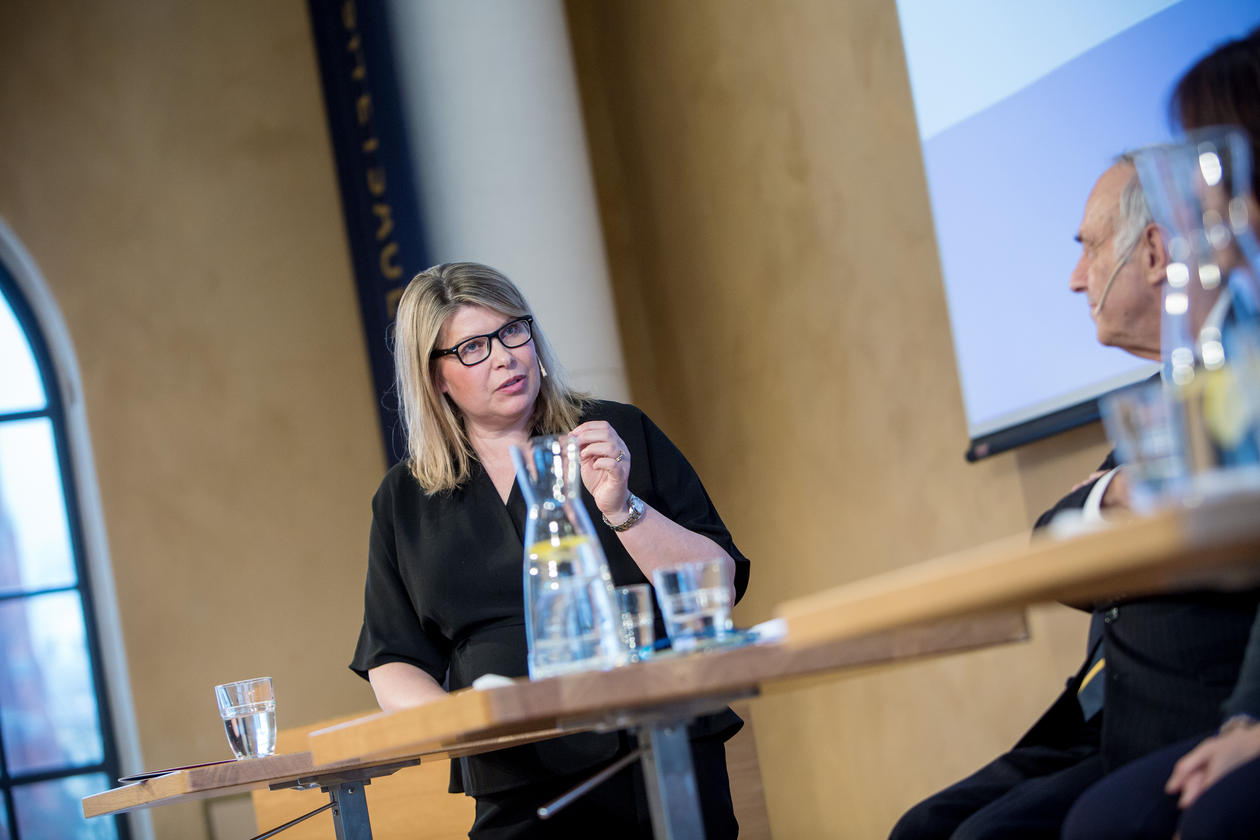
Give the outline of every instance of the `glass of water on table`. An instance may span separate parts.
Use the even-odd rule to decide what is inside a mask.
[[[651,651],[654,641],[654,620],[652,591],[650,586],[646,583],[620,586],[614,589],[621,622],[620,626],[622,638],[630,651],[630,662],[636,662]]]
[[[275,702],[271,677],[264,677],[219,685],[215,687],[216,698],[229,744],[237,759],[261,757],[274,754],[276,745]]]
[[[726,574],[726,566],[720,559],[691,562],[672,567],[657,569],[653,572],[653,580],[671,647],[676,650],[686,650],[725,640],[733,629],[731,614],[734,593]]]

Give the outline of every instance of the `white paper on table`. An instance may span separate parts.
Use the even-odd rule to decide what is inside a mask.
[[[787,637],[787,624],[785,618],[778,617],[760,623],[749,628],[748,632],[753,635],[757,644],[779,641]]]
[[[502,675],[490,673],[482,676],[474,680],[471,687],[476,690],[486,690],[511,685],[513,684],[514,680]]]

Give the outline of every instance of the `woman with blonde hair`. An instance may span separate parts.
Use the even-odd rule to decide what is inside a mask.
[[[473,262],[435,266],[413,278],[400,300],[395,329],[396,379],[408,441],[408,456],[388,472],[374,498],[363,624],[351,668],[369,680],[383,710],[415,706],[467,686],[487,672],[515,677],[527,674],[522,571],[526,505],[516,482],[510,450],[538,434],[573,434],[579,446],[584,503],[590,513],[616,585],[647,582],[653,569],[696,559],[721,558],[739,599],[747,585],[748,567],[688,461],[649,418],[633,406],[593,399],[569,387],[532,309],[512,282],[495,270]],[[625,732],[571,736],[452,761],[451,789],[477,799],[472,838],[571,837],[597,831],[604,837],[650,837],[652,831],[639,767],[622,771],[544,823],[535,809],[635,747]],[[736,837],[722,745],[741,725],[730,711],[700,719],[690,731],[707,837]]]

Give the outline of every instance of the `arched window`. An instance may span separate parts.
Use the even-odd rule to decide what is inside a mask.
[[[94,568],[88,556],[97,545],[103,554],[104,536],[84,527],[81,468],[91,454],[67,421],[70,413],[83,417],[75,399],[77,371],[64,369],[68,342],[58,353],[46,333],[47,313],[36,311],[30,293],[38,277],[7,228],[0,221],[0,796],[0,838],[130,838],[127,822],[116,818],[83,819],[80,798],[109,788],[120,773],[120,758],[111,706],[120,696],[107,690],[98,611],[91,589]],[[116,644],[117,618],[110,611],[111,643]],[[129,714],[129,696],[122,695]],[[97,505],[94,492],[88,502]]]

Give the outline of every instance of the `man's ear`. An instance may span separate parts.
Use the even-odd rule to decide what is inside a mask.
[[[1151,223],[1146,226],[1141,235],[1142,239],[1142,268],[1146,281],[1154,287],[1163,282],[1170,261],[1165,244],[1163,232],[1157,224]]]

